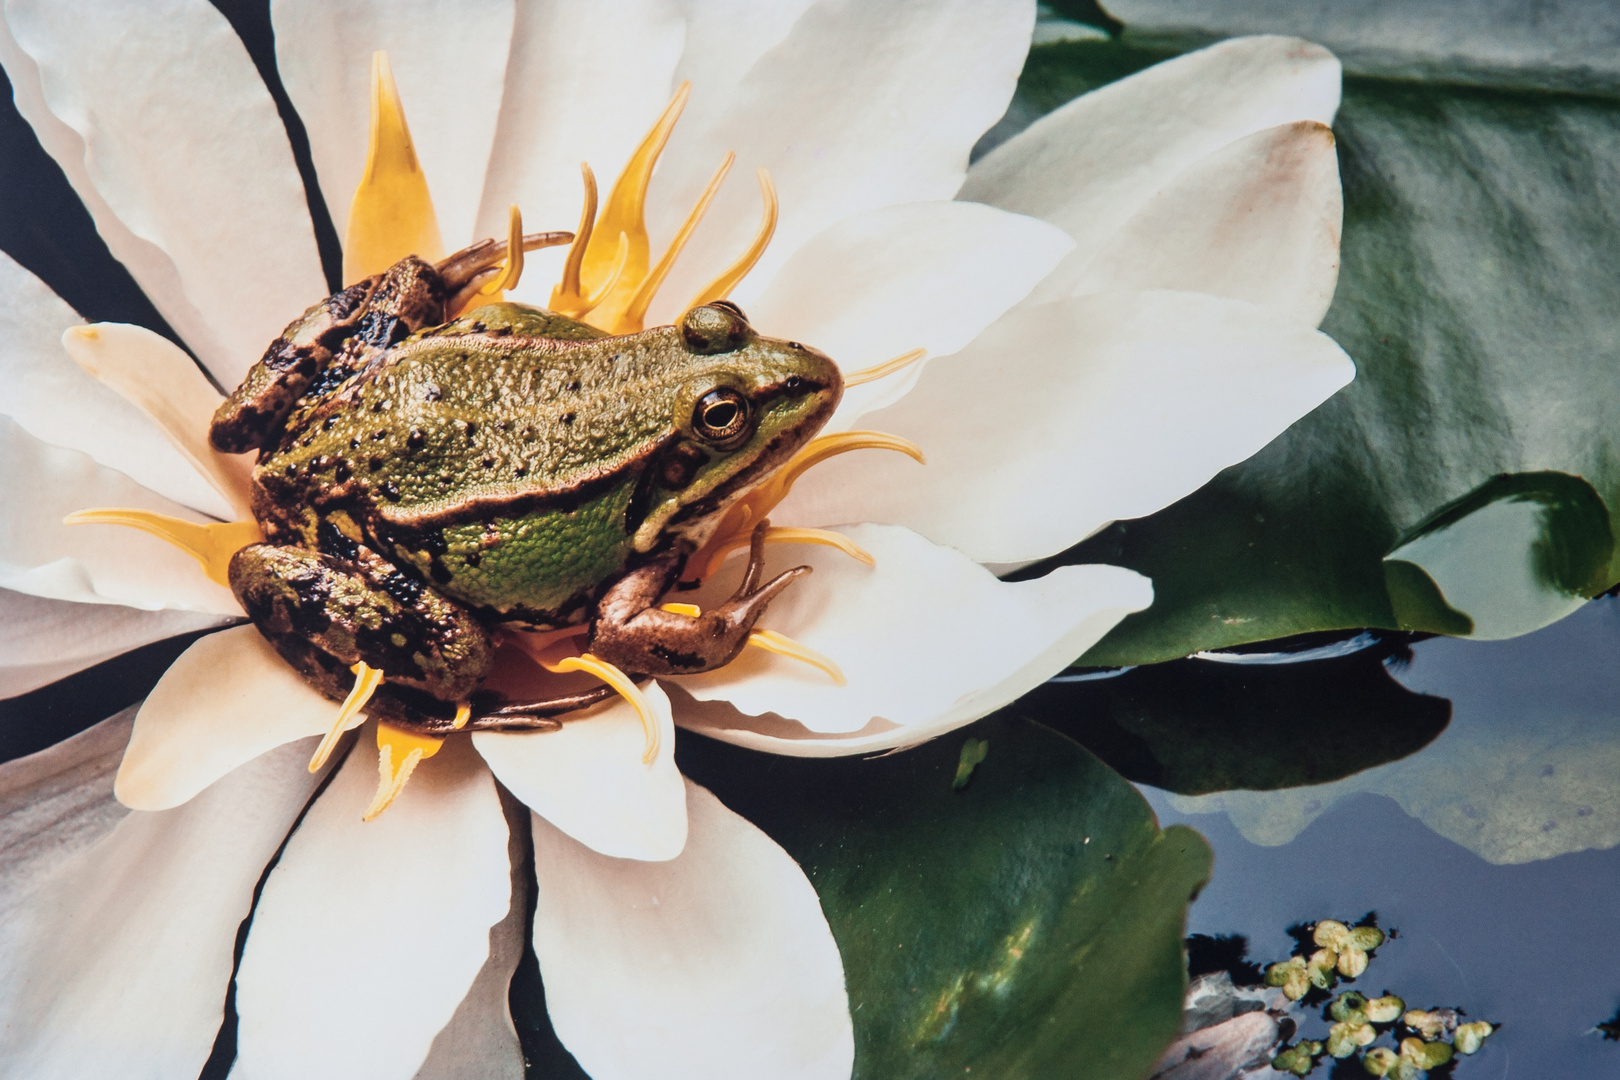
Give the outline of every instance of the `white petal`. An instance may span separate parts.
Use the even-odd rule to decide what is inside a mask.
[[[43,597],[89,603],[116,603],[147,610],[176,609],[241,617],[241,610],[229,590],[208,580],[195,560],[164,541],[129,528],[109,525],[62,525],[62,518],[73,511],[96,507],[134,507],[195,521],[205,520],[201,515],[152,493],[121,474],[100,466],[83,454],[46,445],[26,434],[10,419],[0,415],[0,502],[7,510],[0,518],[0,587]]]
[[[447,252],[474,240],[473,226],[494,136],[514,18],[513,0],[477,0],[449,5],[428,0],[373,0],[337,5],[316,0],[276,0],[271,4],[278,72],[308,132],[313,160],[339,237],[344,236],[351,203],[365,167],[369,143],[371,61],[374,50],[387,51],[416,150],[430,189]]]
[[[142,611],[114,604],[90,604],[50,600],[0,588],[0,699],[19,695],[149,643],[219,624],[224,620],[220,616],[178,611]]]
[[[452,738],[435,757],[423,762],[393,805],[371,823],[360,820],[377,786],[376,750],[368,727],[333,781],[294,833],[264,887],[238,970],[239,1047],[234,1080],[321,1076],[387,1080],[409,1077],[424,1063],[432,1042],[467,994],[490,952],[490,928],[508,914],[511,896],[508,830],[492,778],[465,740]]]
[[[101,464],[121,471],[143,485],[171,499],[207,513],[226,517],[230,508],[163,435],[150,418],[74,363],[62,346],[63,331],[84,321],[37,277],[0,252],[0,380],[8,389],[0,408],[38,440],[86,453]]]
[[[1301,121],[1268,129],[1242,139],[1198,161],[1174,178],[1107,242],[1072,287],[1075,293],[1167,289],[1201,292],[1256,303],[1282,317],[1316,327],[1329,308],[1337,278],[1343,204],[1332,130],[1316,121]]]
[[[509,205],[516,202],[525,213],[526,228],[575,229],[583,200],[580,161],[592,165],[603,201],[633,150],[659,116],[674,90],[673,73],[683,42],[683,23],[667,0],[626,0],[594,5],[528,0],[518,5],[495,144],[477,223],[482,234],[504,236]],[[536,253],[513,297],[545,305],[560,275],[562,248]]]
[[[1034,581],[1004,583],[954,550],[932,545],[912,532],[892,526],[862,525],[839,530],[877,560],[870,568],[830,548],[786,545],[769,550],[767,576],[798,563],[813,566],[814,574],[793,583],[772,605],[760,623],[830,657],[843,670],[849,685],[841,687],[815,668],[752,647],[723,669],[678,680],[681,687],[700,700],[724,699],[746,714],[775,713],[820,734],[855,734],[876,720],[899,726],[884,733],[889,746],[914,744],[976,719],[1024,694],[1069,664],[1126,615],[1152,603],[1151,583],[1132,571],[1101,565],[1062,567]],[[734,580],[736,570],[711,579],[707,595],[723,594]]]
[[[211,505],[225,504],[225,512],[215,514],[225,520],[245,520],[251,517],[248,491],[253,460],[249,455],[225,455],[211,449],[208,436],[211,421],[223,398],[189,356],[167,339],[143,327],[117,323],[101,323],[70,328],[62,334],[62,347],[80,367],[148,415],[195,472],[205,478],[218,495]]]
[[[489,931],[490,951],[487,960],[449,1022],[436,1035],[427,1057],[412,1080],[525,1080],[524,1054],[510,1013],[509,997],[512,979],[525,951],[532,875],[524,859],[529,831],[527,811],[508,797],[501,800],[510,830],[508,848],[512,894],[507,915]]]
[[[159,0],[134,6],[113,0],[67,6],[44,0],[20,0],[7,4],[0,53],[16,94],[18,107],[85,203],[113,254],[123,262],[161,313],[223,384],[233,386],[292,317],[326,293],[302,184],[277,110],[240,40],[217,9],[203,0]]]
[[[582,846],[537,817],[533,820],[538,897],[534,933],[551,1019],[563,1043],[595,1080],[638,1080],[700,1076],[714,1080],[848,1080],[853,1062],[853,1037],[840,956],[813,888],[797,865],[774,841],[724,806],[705,789],[687,782],[691,840],[679,859],[657,863],[611,859]]]
[[[1193,491],[1221,470],[1251,455],[1353,377],[1354,366],[1330,338],[1297,322],[1281,322],[1256,306],[1198,293],[1155,292],[1098,294],[1012,310],[960,353],[930,364],[915,390],[897,405],[870,415],[862,423],[912,439],[929,455],[926,467],[892,453],[852,452],[810,470],[772,518],[777,525],[879,520],[901,523],[980,562],[1010,564],[1031,561],[1063,550],[1114,520],[1147,515]]]
[[[22,901],[74,855],[102,839],[128,812],[112,795],[113,776],[129,736],[135,710],[133,706],[45,750],[0,765],[0,923],[8,922]]]
[[[138,810],[161,810],[180,805],[240,765],[289,742],[328,732],[341,708],[314,690],[270,645],[252,625],[230,628],[198,640],[175,661],[142,704],[117,782],[117,796],[125,805]],[[363,718],[357,715],[347,726],[357,727]]]
[[[710,279],[747,249],[760,220],[759,193],[751,175],[757,167],[769,168],[781,196],[781,214],[773,242],[750,276],[732,295],[746,309],[790,254],[831,223],[889,204],[950,198],[961,185],[973,143],[1005,110],[1029,44],[1034,5],[996,0],[945,0],[907,5],[821,0],[803,13],[784,40],[763,55],[736,87],[727,108],[702,128],[677,129],[649,205],[649,221],[658,251],[682,221],[726,151],[736,151],[738,169],[714,202],[652,310],[651,323],[667,321]]]
[[[1029,292],[1074,245],[1062,231],[1035,219],[968,202],[941,201],[893,206],[842,221],[819,233],[794,254],[749,310],[750,320],[764,334],[803,341],[833,356],[847,374],[885,361],[916,348],[926,348],[932,357],[954,353]],[[924,365],[915,363],[905,371],[850,389],[827,430],[848,429],[865,413],[898,400],[913,386]]]
[[[687,840],[686,800],[681,777],[674,763],[675,734],[668,698],[655,682],[643,691],[658,717],[659,750],[652,764],[642,763],[646,739],[634,709],[620,697],[604,708],[567,719],[561,731],[546,733],[474,733],[473,742],[499,780],[528,807],[586,846],[611,857],[664,861],[679,855]]]
[[[75,858],[25,901],[21,911],[0,925],[0,960],[7,974],[0,987],[0,1075],[10,1080],[81,1080],[88,1077],[194,1077],[208,1058],[221,1022],[238,927],[249,912],[255,885],[318,781],[303,768],[312,744],[288,746],[243,767],[183,807],[159,813],[131,812],[104,840]]]
[[[1044,117],[973,165],[959,196],[1042,218],[1066,229],[1078,246],[1042,291],[1043,296],[1065,293],[1103,244],[1177,174],[1200,159],[1254,132],[1303,119],[1330,124],[1339,102],[1341,70],[1336,59],[1321,47],[1293,38],[1259,37],[1229,40],[1161,64],[1086,94]]]
[[[762,56],[784,39],[814,0],[774,0],[770,3],[759,3],[755,0],[679,0],[686,24],[684,45],[673,81],[692,81],[692,95],[683,114],[682,123],[689,129],[703,129],[727,106],[739,83]]]

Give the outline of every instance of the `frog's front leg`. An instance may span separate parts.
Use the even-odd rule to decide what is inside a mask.
[[[341,701],[351,688],[350,668],[361,662],[381,671],[384,682],[370,710],[420,726],[453,717],[458,703],[467,702],[490,669],[494,649],[491,637],[470,611],[409,577],[367,549],[354,544],[353,559],[290,546],[255,543],[235,553],[228,569],[232,590],[260,631],[286,660],[327,696]]]
[[[754,625],[771,602],[795,579],[811,572],[809,565],[789,569],[761,586],[766,522],[761,522],[752,535],[748,566],[741,584],[728,602],[695,616],[662,610],[657,604],[679,576],[685,556],[672,551],[627,574],[604,594],[589,633],[586,649],[593,655],[630,673],[658,676],[693,674],[723,666],[733,660],[747,643]]]

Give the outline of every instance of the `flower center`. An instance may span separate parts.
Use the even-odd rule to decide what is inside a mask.
[[[691,85],[683,83],[629,160],[600,209],[595,175],[583,162],[584,209],[559,281],[550,295],[550,309],[616,336],[642,331],[647,310],[724,181],[735,159],[729,151],[665,251],[653,263],[644,210],[652,172],[686,103]],[[343,279],[352,283],[382,272],[410,254],[437,263],[444,255],[437,217],[385,53],[373,55],[370,142],[366,168],[352,201],[344,246]],[[706,544],[687,560],[687,576],[694,583],[713,574],[730,554],[748,547],[753,533],[808,468],[837,454],[863,448],[894,449],[923,462],[922,451],[905,439],[879,432],[851,431],[814,438],[792,459],[732,505]],[[106,508],[78,511],[65,519],[68,524],[119,524],[152,533],[194,556],[210,579],[229,588],[228,566],[235,552],[263,539],[254,520],[200,524],[138,509]],[[498,300],[522,278],[525,248],[545,244],[548,234],[525,237],[518,207],[511,207],[504,253],[487,241],[463,254],[489,261],[458,298],[466,308]],[[175,417],[158,404],[125,393],[143,407],[242,513],[248,505],[245,476],[197,436],[207,429],[207,417]],[[378,722],[379,787],[365,820],[378,816],[396,798],[418,764],[437,752],[444,738]],[[635,708],[647,737],[643,762],[652,763],[659,749],[658,718],[630,676],[590,653],[559,657],[516,634],[511,636],[549,672],[583,671],[604,681]],[[689,308],[725,299],[756,265],[773,236],[780,208],[770,174],[757,169],[763,204],[762,224],[746,250],[691,300]],[[354,666],[355,684],[309,764],[313,773],[323,767],[349,723],[382,684],[383,673],[362,661]],[[775,631],[754,629],[747,644],[815,666],[842,686],[844,678],[835,661]],[[798,527],[766,529],[765,542],[827,544],[871,566],[873,558],[837,532]],[[924,350],[914,350],[886,363],[844,377],[848,387],[887,376],[921,359]],[[95,374],[121,391],[123,379],[112,356],[92,364],[75,354]],[[696,618],[702,613],[694,604],[668,603],[662,610]],[[471,708],[463,702],[451,730],[466,726]],[[96,328],[85,327],[81,336],[94,342]]]

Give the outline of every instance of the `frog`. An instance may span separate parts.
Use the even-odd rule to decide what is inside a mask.
[[[798,565],[763,581],[764,521],[754,529],[742,581],[728,601],[699,613],[661,603],[732,506],[788,462],[830,419],[844,391],[839,366],[817,348],[757,333],[740,307],[724,299],[696,305],[672,324],[616,336],[554,311],[511,301],[478,302],[505,247],[487,240],[436,263],[413,255],[318,302],[289,324],[214,414],[208,439],[222,453],[255,453],[249,500],[263,539],[236,552],[229,563],[229,586],[260,634],[309,684],[334,701],[350,695],[364,663],[383,677],[366,710],[384,722],[430,737],[458,730],[543,730],[615,693],[608,684],[539,701],[514,701],[483,687],[503,635],[583,627],[585,651],[637,679],[701,673],[732,662],[773,600],[812,568]]]

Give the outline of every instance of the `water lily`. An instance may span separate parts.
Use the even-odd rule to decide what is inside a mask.
[[[335,712],[246,625],[202,638],[163,678],[135,720],[116,789],[133,811],[92,845],[46,828],[31,851],[41,876],[3,926],[5,1075],[194,1075],[208,1056],[233,984],[239,1075],[444,1075],[479,1060],[486,1076],[521,1071],[505,999],[534,889],[534,939],[557,1032],[591,1075],[848,1076],[854,1045],[839,953],[806,877],[778,846],[674,769],[674,724],[779,754],[848,755],[911,745],[988,713],[1051,676],[1152,595],[1146,580],[1118,568],[1078,565],[1014,584],[993,574],[1053,555],[1115,520],[1157,510],[1256,450],[1352,377],[1348,358],[1316,328],[1334,289],[1340,205],[1331,132],[1339,67],[1324,50],[1290,39],[1240,39],[1165,64],[1075,101],[968,167],[970,147],[1008,103],[1030,33],[1034,6],[985,2],[864,9],[824,0],[741,9],[703,3],[603,17],[580,6],[494,3],[459,11],[273,3],[278,71],[306,131],[328,208],[357,258],[347,196],[366,176],[371,56],[387,50],[435,216],[412,243],[454,246],[504,232],[511,203],[544,228],[572,226],[582,158],[614,176],[685,79],[693,90],[645,198],[650,251],[664,250],[725,152],[770,173],[781,205],[772,240],[730,295],[764,332],[816,344],[852,373],[920,348],[931,358],[850,390],[828,430],[889,430],[923,448],[928,465],[877,452],[846,454],[809,470],[771,513],[775,525],[836,529],[871,565],[829,547],[780,548],[777,564],[815,567],[771,608],[767,625],[838,664],[846,683],[757,649],[719,671],[646,688],[659,753],[645,764],[643,718],[619,702],[541,736],[482,732],[448,739],[383,816],[362,823],[378,767],[364,752],[313,775],[304,766]],[[304,194],[276,105],[223,17],[201,0],[82,13],[39,2],[8,6],[0,52],[21,110],[81,196],[108,244],[217,383],[231,387],[290,317],[326,292]],[[242,465],[200,441],[218,396],[184,352],[131,326],[86,326],[39,281],[7,259],[0,266],[6,378],[0,613],[39,629],[6,657],[11,692],[151,639],[241,618],[234,597],[183,551],[131,530],[59,522],[85,507],[133,507],[206,526],[243,518]],[[759,194],[723,186],[645,314],[664,323],[756,237]],[[102,732],[7,767],[20,785],[76,769]],[[562,268],[538,256],[509,296],[545,305]],[[251,910],[234,979],[232,943]]]

